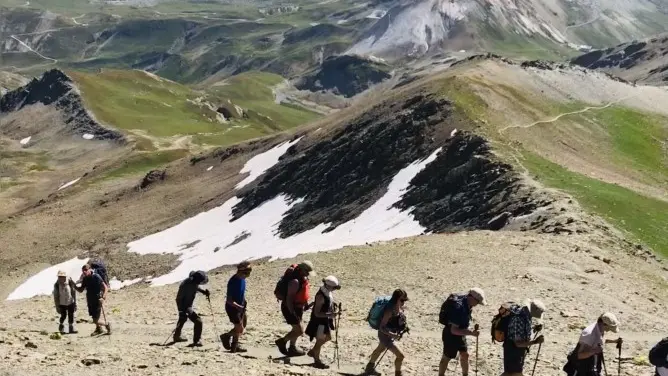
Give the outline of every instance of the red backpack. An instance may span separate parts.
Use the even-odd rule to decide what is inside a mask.
[[[299,271],[297,270],[298,264],[291,264],[285,272],[283,276],[279,280],[276,284],[274,294],[278,301],[282,301],[286,299],[288,288],[288,282],[294,279],[299,279]],[[301,283],[300,288],[301,290]]]

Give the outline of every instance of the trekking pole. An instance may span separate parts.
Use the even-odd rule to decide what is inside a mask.
[[[106,314],[104,309],[104,305],[105,304],[101,303],[101,309],[102,313],[106,326],[109,336],[108,336],[110,341],[111,340],[110,331],[110,325],[108,321],[107,322]]]
[[[339,341],[338,337],[341,314],[342,306],[340,302],[338,305],[338,310],[335,322],[336,327],[335,338],[335,357],[337,361],[337,368],[340,369],[339,345]]]
[[[601,355],[601,359],[605,375],[608,376],[607,369],[605,362],[605,360],[602,352]]]
[[[476,364],[475,375],[477,376],[478,374],[478,341],[479,343],[478,338],[480,336],[476,336],[476,361],[475,366]],[[477,332],[479,329],[479,324],[475,324],[474,329]]]
[[[163,347],[166,346],[170,338],[172,338],[176,330],[176,328],[174,328],[170,335],[166,339],[163,343],[162,345]]]
[[[617,346],[616,346],[618,350],[618,376],[622,375],[621,374],[621,357],[622,347],[622,343],[618,338]]]
[[[216,321],[215,316],[212,305],[210,299],[210,297],[207,297],[207,299],[210,309],[212,316],[212,321],[214,326],[215,334],[218,340],[217,339],[217,343],[219,339],[222,345],[223,343],[222,337],[221,339],[220,336],[219,337]]]
[[[532,376],[534,376],[534,375],[536,368],[539,357],[540,352],[542,347],[542,343],[540,343],[538,349],[532,372]]]

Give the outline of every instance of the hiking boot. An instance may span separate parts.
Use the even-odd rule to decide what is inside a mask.
[[[327,365],[325,364],[320,361],[315,361],[313,365],[313,367],[320,369],[328,369],[330,368],[329,365]]]
[[[313,350],[312,349],[308,351],[306,355],[310,357],[314,358]]]
[[[233,353],[243,353],[247,352],[247,349],[246,349],[237,343],[233,343],[230,348],[230,352]]]
[[[76,332],[74,325],[69,325],[69,333],[72,334],[77,334],[78,332],[77,330]]]
[[[64,334],[65,334],[64,325],[65,324],[60,324],[59,327],[59,333]]]
[[[381,373],[375,370],[375,365],[372,363],[368,363],[365,368],[364,375],[368,375],[379,376],[381,375]]]
[[[101,328],[102,327],[96,327],[96,328],[92,334],[91,332],[91,336],[94,336],[103,334],[103,332]]]
[[[192,347],[190,348],[198,347],[202,347],[203,345],[202,343],[198,341],[199,342],[194,342],[188,345],[187,347]]]
[[[282,354],[287,356],[288,355],[288,351],[286,347],[286,341],[282,338],[280,338],[276,340],[275,343],[281,353]]]
[[[302,350],[295,347],[290,347],[288,351],[288,356],[294,357],[303,356],[305,355],[305,352]]]
[[[178,336],[173,337],[173,342],[176,343],[187,342],[188,340],[189,339],[180,336]]]
[[[230,343],[231,337],[230,333],[225,333],[220,335],[220,339],[222,343],[224,348],[229,351],[230,349],[231,351],[231,347]]]

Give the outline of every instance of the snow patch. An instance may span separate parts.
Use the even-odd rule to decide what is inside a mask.
[[[140,282],[144,279],[142,278],[138,278],[130,280],[122,281],[122,282],[116,278],[115,277],[110,280],[109,281],[109,286],[111,290],[118,290],[124,287],[126,287]]]
[[[414,219],[409,210],[403,211],[391,207],[405,192],[413,178],[428,164],[435,160],[441,149],[439,148],[427,158],[413,163],[397,173],[389,185],[386,194],[356,218],[327,233],[323,232],[330,224],[322,224],[312,229],[288,238],[281,238],[275,234],[277,226],[287,211],[302,200],[290,200],[282,194],[231,223],[232,209],[240,200],[235,196],[221,206],[194,216],[173,227],[127,244],[130,252],[141,254],[168,253],[179,255],[180,265],[168,274],[152,279],[152,287],[181,281],[192,270],[209,270],[225,265],[235,264],[243,260],[262,258],[268,256],[272,259],[293,257],[302,253],[310,253],[336,249],[346,246],[418,235],[426,230]],[[243,240],[238,240],[244,234]]]
[[[387,13],[387,11],[385,10],[379,9],[375,9],[368,15],[364,18],[373,19],[380,19],[384,17]]]
[[[78,178],[76,179],[64,184],[58,188],[58,191],[66,188],[73,185],[78,182],[81,178]]]
[[[82,266],[88,262],[89,258],[80,259],[74,258],[70,260],[47,268],[41,271],[27,280],[18,287],[8,296],[6,300],[15,300],[26,299],[41,295],[51,295],[53,290],[53,286],[57,279],[57,273],[62,270],[71,278],[76,281],[80,275]]]
[[[271,149],[263,153],[257,155],[248,160],[240,172],[240,174],[248,173],[249,174],[246,178],[236,185],[235,189],[240,189],[253,181],[260,176],[266,171],[278,163],[280,157],[293,145],[300,141],[302,137],[300,137],[294,141],[282,143]]]
[[[94,139],[95,136],[93,134],[85,133],[87,134],[83,134],[82,138],[87,139],[85,140],[90,140]]]
[[[26,145],[30,142],[31,138],[31,136],[24,138],[20,140],[20,144],[22,145]]]
[[[213,168],[213,166],[209,166],[206,171],[211,171]]]
[[[238,115],[238,116],[243,117],[244,113],[244,112],[243,108],[235,104],[234,106],[236,111],[237,111]]]

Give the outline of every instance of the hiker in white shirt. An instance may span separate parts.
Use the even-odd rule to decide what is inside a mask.
[[[613,313],[607,312],[600,316],[596,322],[590,325],[582,331],[578,344],[577,357],[577,376],[600,376],[603,350],[605,343],[621,343],[623,339],[610,340],[612,339],[605,340],[604,336],[606,332],[618,333],[619,329],[619,322]]]

